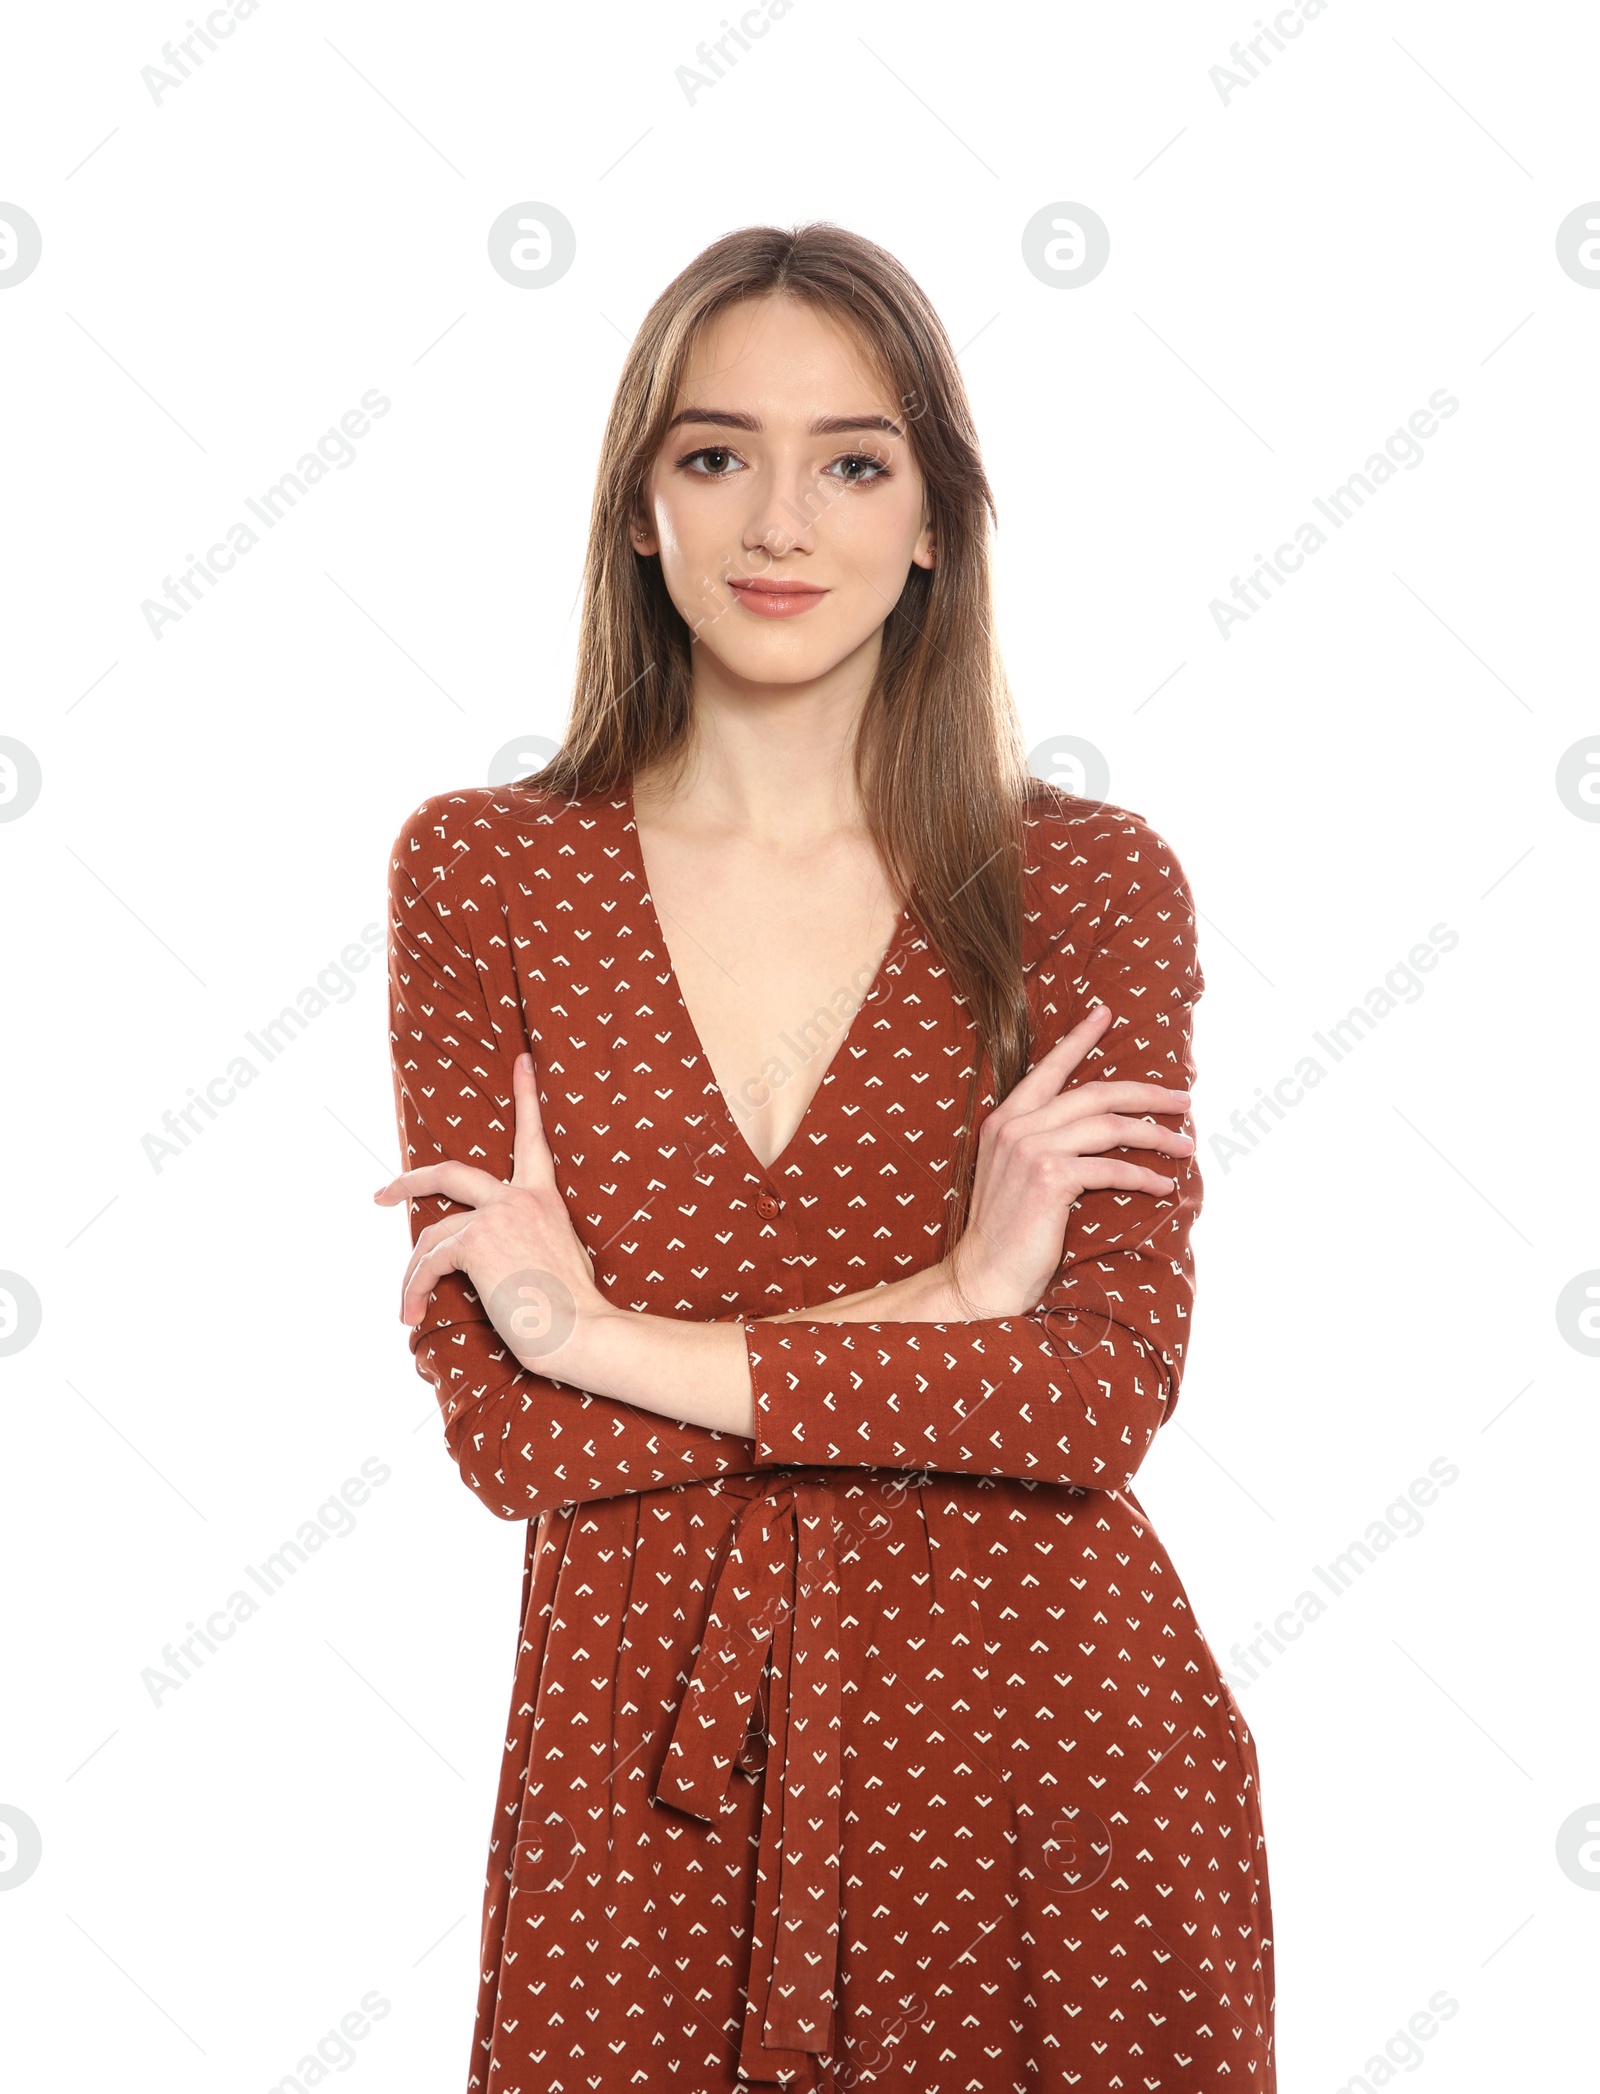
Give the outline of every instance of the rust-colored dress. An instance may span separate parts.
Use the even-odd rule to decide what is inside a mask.
[[[951,1323],[755,1321],[903,1276],[935,1260],[976,1032],[914,910],[904,912],[868,995],[774,1042],[772,1084],[847,1030],[792,1142],[769,1168],[746,1144],[689,1021],[648,889],[628,788],[567,801],[516,786],[439,794],[409,817],[391,865],[390,1026],[406,1167],[452,1157],[510,1177],[513,1058],[531,1045],[560,1187],[609,1300],[656,1316],[740,1322],[757,1402],[754,1440],[683,1425],[517,1367],[462,1276],[443,1280],[411,1342],[464,1481],[497,1517],[528,1523],[523,1622],[489,1862],[470,2088],[480,2094],[714,2094],[754,2080],[833,2094],[871,2082],[923,2094],[1274,2089],[1271,1908],[1254,1742],[1130,1481],[1177,1401],[1193,1296],[1190,1227],[1202,1194],[1197,1161],[1126,1151],[1178,1178],[1174,1195],[1090,1191],[1072,1208],[1058,1281],[1032,1315]],[[1025,963],[1037,1054],[1102,999],[1115,1021],[1078,1076],[1191,1085],[1191,1013],[1202,988],[1191,899],[1176,856],[1139,815],[1044,788],[1027,821]],[[452,1203],[414,1202],[413,1234]]]

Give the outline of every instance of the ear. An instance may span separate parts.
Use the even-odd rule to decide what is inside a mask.
[[[937,565],[935,541],[931,524],[924,524],[912,554],[913,563],[928,569],[933,569]]]
[[[659,539],[642,516],[635,514],[630,523],[629,542],[631,549],[643,558],[659,552]]]

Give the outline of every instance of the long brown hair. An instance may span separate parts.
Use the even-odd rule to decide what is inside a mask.
[[[627,353],[607,425],[591,511],[574,698],[561,752],[523,784],[568,796],[615,790],[636,771],[682,761],[691,719],[691,633],[665,588],[658,559],[639,556],[629,542],[698,331],[728,305],[780,293],[820,308],[848,326],[887,378],[924,480],[937,557],[931,571],[915,564],[883,630],[880,658],[852,751],[863,814],[885,865],[930,937],[974,1023],[979,1056],[969,1083],[946,1220],[947,1252],[964,1228],[975,1161],[975,1116],[987,1083],[998,1103],[1026,1070],[1030,1034],[1022,968],[1022,813],[1032,791],[1015,710],[994,637],[988,527],[998,519],[955,354],[931,302],[899,261],[878,245],[828,222],[787,229],[754,226],[729,233],[703,250],[657,297]]]

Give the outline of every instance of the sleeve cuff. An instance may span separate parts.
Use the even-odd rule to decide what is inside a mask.
[[[753,1434],[756,1467],[761,1468],[807,1463],[808,1455],[803,1451],[804,1421],[793,1398],[796,1376],[784,1365],[789,1351],[781,1336],[789,1327],[760,1323],[752,1318],[741,1318],[753,1400]]]

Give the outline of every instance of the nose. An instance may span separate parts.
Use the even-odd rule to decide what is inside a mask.
[[[755,523],[745,532],[744,549],[756,557],[757,569],[763,554],[773,560],[781,560],[796,548],[797,539],[781,520],[769,520]]]
[[[750,476],[754,501],[742,536],[745,551],[781,559],[794,552],[814,550],[816,519],[826,506],[823,490],[810,481],[797,461],[793,466],[777,465]]]

